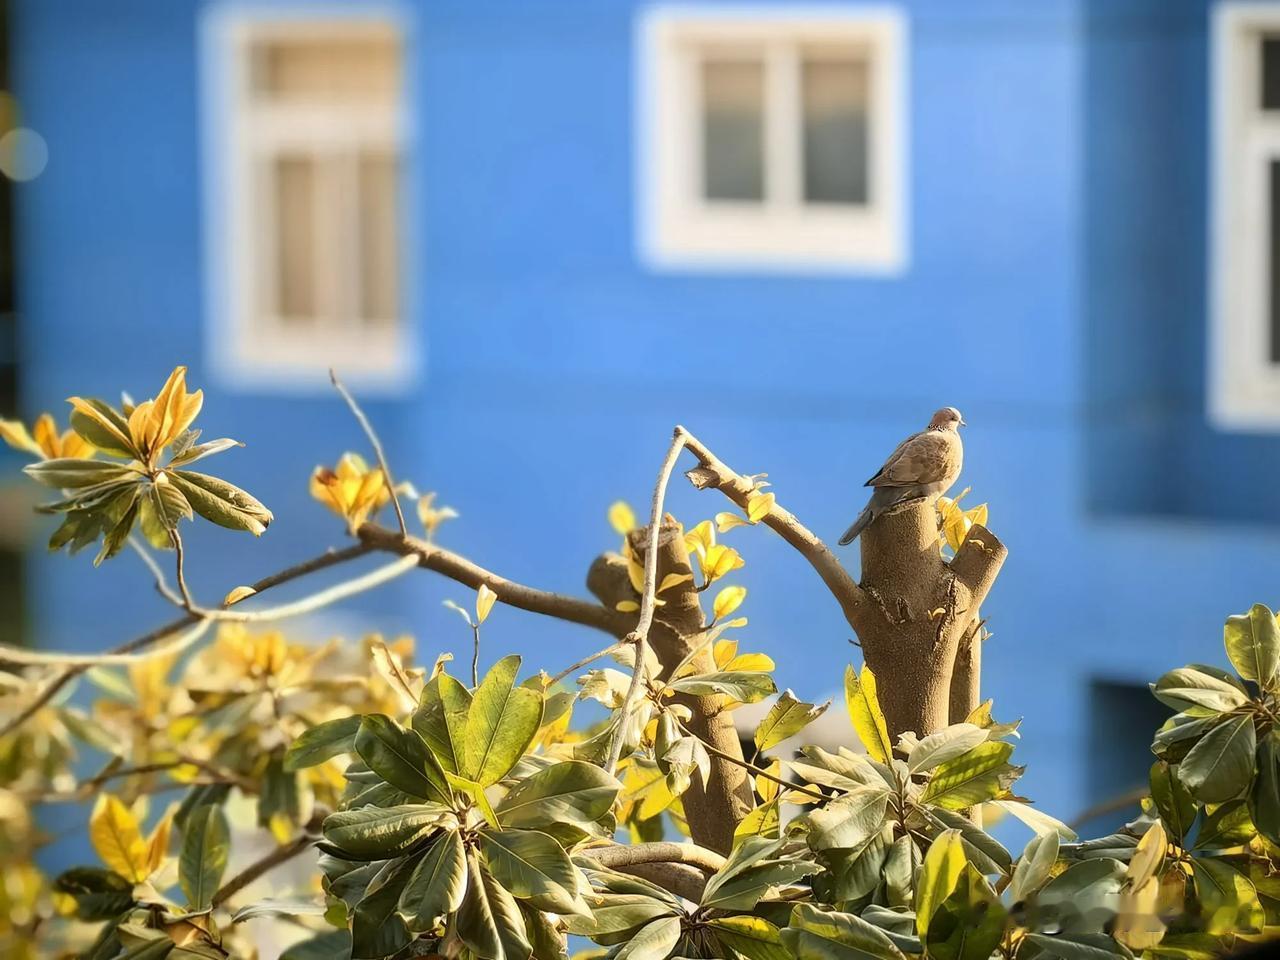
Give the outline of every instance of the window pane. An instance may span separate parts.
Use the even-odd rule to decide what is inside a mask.
[[[1262,66],[1261,85],[1261,104],[1263,109],[1280,109],[1280,37],[1264,37],[1261,42],[1261,62]]]
[[[398,314],[397,209],[397,172],[394,157],[383,154],[365,154],[359,159],[360,203],[360,249],[362,282],[361,301],[361,316],[367,322],[392,322]]]
[[[868,200],[868,70],[865,60],[805,59],[802,70],[804,177],[804,197],[806,201],[821,203],[865,204]]]
[[[275,206],[277,245],[277,290],[276,315],[290,321],[313,319],[316,312],[316,292],[315,249],[317,171],[311,158],[281,157],[276,162],[275,180],[276,188]]]
[[[399,90],[400,49],[394,34],[345,37],[302,37],[264,41],[256,48],[253,64],[253,84],[255,91],[273,98],[310,101],[373,100],[393,102]]]
[[[1268,247],[1267,265],[1269,269],[1268,285],[1269,295],[1270,359],[1272,363],[1280,364],[1280,160],[1271,160],[1270,165],[1270,181]]]
[[[709,200],[759,201],[763,199],[763,113],[764,87],[763,64],[758,60],[706,60],[702,66],[703,111],[703,195]]]

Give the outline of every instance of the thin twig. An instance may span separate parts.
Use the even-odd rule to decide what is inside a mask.
[[[1116,796],[1089,807],[1082,811],[1067,824],[1070,828],[1075,829],[1085,825],[1094,818],[1126,810],[1140,803],[1142,799],[1151,794],[1148,786],[1144,784],[1133,787]]]
[[[757,776],[774,782],[792,791],[800,793],[820,801],[827,802],[830,798],[821,793],[793,783],[771,773],[743,759],[731,755],[710,744],[688,728],[685,724],[680,723],[680,728],[687,735],[699,740],[709,753],[721,759],[739,766],[751,772]]]
[[[181,606],[191,612],[195,612],[196,608],[193,602],[186,582],[184,569],[185,565],[185,554],[182,540],[180,534],[175,526],[168,531],[175,553],[175,577],[181,598]]]
[[[689,438],[682,427],[677,426],[657,479],[653,493],[645,561],[643,592],[639,620],[636,626],[623,641],[635,644],[635,661],[631,681],[621,708],[618,726],[613,736],[605,769],[610,775],[614,773],[620,760],[627,727],[643,692],[644,671],[648,652],[648,635],[653,621],[656,604],[658,542],[666,490],[674,467]]]
[[[304,833],[255,862],[233,877],[214,893],[211,902],[211,907],[218,907],[246,887],[270,871],[312,848],[315,838],[309,833]]]
[[[395,512],[400,533],[403,538],[409,536],[403,511],[395,488],[395,484],[379,437],[354,397],[339,380],[334,369],[330,368],[331,383],[344,399],[364,431],[374,451],[388,489]]]
[[[274,587],[327,568],[359,557],[371,551],[371,547],[362,543],[339,550],[331,550],[261,579],[250,586],[256,595]],[[79,663],[71,666],[56,676],[20,711],[0,728],[0,738],[18,728],[56,696],[64,687],[90,667],[92,663]],[[145,649],[187,627],[201,623],[199,616],[190,613],[146,634],[126,642],[108,651],[108,655],[123,656]]]
[[[147,548],[132,534],[128,539],[128,545],[137,553],[149,570],[154,578],[157,591],[169,602],[175,606],[183,607],[183,599],[168,586],[163,570]]]
[[[553,686],[563,680],[569,675],[618,650],[622,646],[622,642],[617,642],[582,659],[572,664],[551,678],[547,686]]]
[[[472,623],[473,641],[473,657],[471,667],[474,688],[479,686],[478,670],[480,651],[480,623]]]
[[[207,610],[193,606],[191,616],[204,626],[216,622],[251,623],[268,623],[312,612],[373,588],[405,573],[417,565],[414,558],[406,556],[351,580],[342,582],[295,601],[259,611],[247,611]],[[94,654],[86,655],[32,651],[0,645],[0,664],[32,665],[69,664],[89,666],[132,661],[141,658],[134,654]]]

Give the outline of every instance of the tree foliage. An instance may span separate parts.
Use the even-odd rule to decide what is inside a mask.
[[[180,522],[196,517],[261,534],[272,515],[245,491],[184,467],[233,443],[198,444],[190,425],[201,405],[177,369],[154,400],[136,404],[73,399],[72,431],[60,435],[52,421],[0,424],[2,437],[37,459],[27,473],[65,495],[53,508],[68,515],[50,547],[100,545],[103,560],[133,541],[182,615],[176,625],[116,654],[85,660],[7,650],[3,706],[11,718],[0,741],[0,844],[7,866],[0,892],[0,952],[12,957],[83,956],[92,960],[251,957],[257,924],[282,923],[303,937],[284,954],[292,960],[440,956],[470,960],[557,960],[585,941],[581,956],[633,960],[846,960],[1210,957],[1280,930],[1280,707],[1280,626],[1263,604],[1225,622],[1227,670],[1196,664],[1169,671],[1151,689],[1174,713],[1154,735],[1150,787],[1134,819],[1114,835],[1085,840],[1016,792],[1018,723],[996,721],[990,700],[940,730],[894,731],[886,721],[884,686],[864,664],[844,676],[850,746],[789,748],[828,707],[775,689],[769,656],[739,649],[746,589],[726,582],[745,558],[718,537],[760,522],[779,508],[757,477],[742,510],[679,529],[689,570],[665,575],[648,596],[634,513],[622,503],[611,507],[625,591],[592,617],[622,625],[615,643],[555,676],[503,655],[479,673],[481,631],[504,600],[502,581],[480,577],[474,603],[454,606],[467,622],[472,674],[456,675],[450,653],[418,664],[412,639],[301,644],[272,624],[300,606],[239,610],[280,577],[234,589],[212,610],[195,605],[182,578]],[[453,513],[350,453],[312,475],[312,492],[357,536],[393,497],[414,498],[428,541]],[[47,877],[33,864],[44,838],[31,822],[34,804],[84,803],[87,836],[98,861]],[[727,850],[665,841],[689,833],[686,802],[710,794],[716,761],[746,769],[749,798],[724,806],[735,829]],[[712,616],[666,661],[628,631],[640,612],[708,592]],[[719,749],[695,730],[697,718],[769,699],[748,760]],[[310,610],[423,564],[436,555],[391,536],[405,560],[300,603]],[[939,505],[939,549],[956,554],[987,512]],[[990,830],[1008,816],[1031,828],[1025,848],[1011,851]],[[171,590],[135,527],[152,546],[174,550],[179,591]],[[203,650],[166,642],[191,624],[217,630]],[[291,869],[287,896],[265,896],[261,876]],[[71,697],[72,683],[50,686],[50,674],[80,678],[91,697]]]

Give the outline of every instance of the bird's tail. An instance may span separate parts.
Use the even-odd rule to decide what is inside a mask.
[[[871,505],[868,504],[853,523],[839,539],[838,544],[844,546],[853,542],[875,518]]]

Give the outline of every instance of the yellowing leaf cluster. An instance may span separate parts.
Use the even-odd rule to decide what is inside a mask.
[[[167,854],[176,807],[170,809],[157,824],[149,837],[144,840],[137,815],[115,795],[104,793],[99,796],[90,818],[89,835],[94,848],[106,866],[132,883],[142,883],[160,870]]]
[[[62,458],[85,459],[94,457],[95,448],[71,428],[60,433],[52,415],[46,412],[37,418],[30,431],[18,420],[0,420],[0,437],[13,448],[32,454],[41,459],[55,459]]]
[[[939,497],[935,503],[944,540],[953,552],[959,550],[974,525],[986,525],[988,521],[988,507],[985,503],[968,510],[961,509],[959,502],[969,492],[968,487],[955,498]]]
[[[310,485],[311,495],[347,521],[349,529],[353,531],[362,525],[368,517],[390,501],[391,494],[381,467],[371,467],[357,454],[348,451],[340,459],[335,469],[318,466],[312,474]]]

